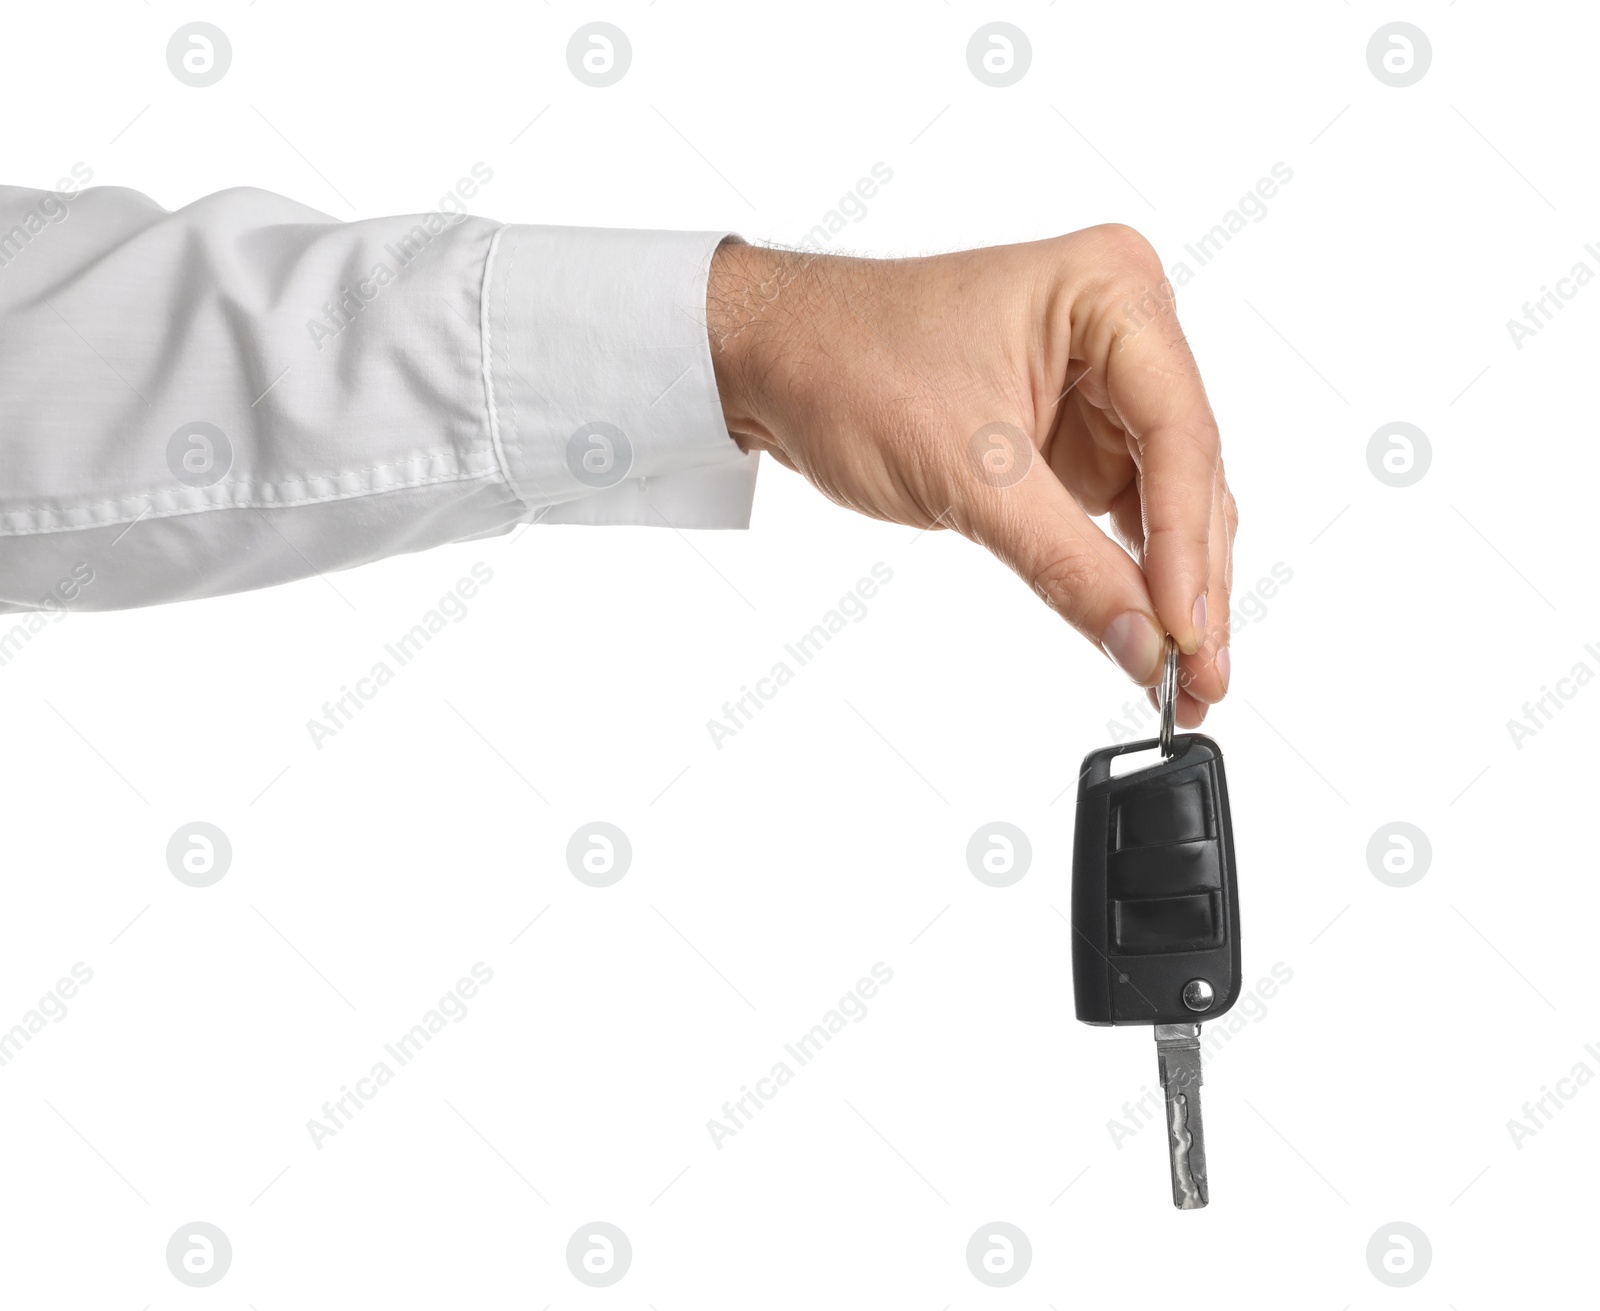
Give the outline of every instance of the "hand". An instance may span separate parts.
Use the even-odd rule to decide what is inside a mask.
[[[993,552],[1141,686],[1158,682],[1165,631],[1173,635],[1183,653],[1178,721],[1194,728],[1227,690],[1231,549],[1237,513],[1223,474],[1217,427],[1154,250],[1134,231],[1112,224],[1045,241],[914,259],[878,261],[723,244],[714,260],[707,301],[712,352],[728,429],[745,449],[764,449],[840,504],[871,516],[921,528],[951,527]],[[1122,550],[1090,517],[1106,515]]]

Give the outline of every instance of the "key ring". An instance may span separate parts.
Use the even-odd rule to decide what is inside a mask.
[[[1160,715],[1159,746],[1163,759],[1170,759],[1173,754],[1173,740],[1178,689],[1178,649],[1175,641],[1169,634],[1165,639],[1165,660],[1158,696]]]

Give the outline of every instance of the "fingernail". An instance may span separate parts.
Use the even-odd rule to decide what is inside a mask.
[[[1107,627],[1102,639],[1102,645],[1109,657],[1136,683],[1144,684],[1154,677],[1164,639],[1153,622],[1139,611],[1128,611],[1115,617]]]
[[[1196,636],[1196,650],[1204,643],[1207,632],[1207,607],[1206,596],[1203,592],[1195,601],[1192,612],[1192,621]]]
[[[1229,689],[1231,672],[1231,664],[1229,648],[1225,645],[1217,655],[1215,663],[1224,693]]]

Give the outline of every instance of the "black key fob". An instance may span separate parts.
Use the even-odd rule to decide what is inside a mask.
[[[1074,991],[1077,1019],[1093,1025],[1164,1025],[1204,1023],[1225,1013],[1238,1000],[1241,972],[1238,899],[1230,813],[1222,756],[1214,740],[1196,733],[1172,736],[1169,755],[1150,766],[1112,778],[1111,761],[1124,754],[1157,748],[1157,741],[1132,742],[1095,751],[1085,758],[1080,776],[1074,843],[1072,905]]]

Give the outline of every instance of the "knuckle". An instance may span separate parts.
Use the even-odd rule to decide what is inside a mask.
[[[1165,277],[1158,253],[1152,243],[1134,227],[1118,223],[1109,223],[1087,230],[1109,271],[1124,275],[1131,274],[1144,281],[1165,282]]]
[[[1048,557],[1047,563],[1035,570],[1032,581],[1034,589],[1048,605],[1076,627],[1086,618],[1102,581],[1102,571],[1095,561],[1083,553],[1075,552]]]
[[[1179,456],[1205,467],[1209,479],[1214,480],[1221,455],[1220,433],[1209,417],[1195,417],[1170,424],[1163,436],[1175,447]],[[1202,490],[1210,491],[1209,484]]]
[[[1239,514],[1236,501],[1231,491],[1226,491],[1224,495],[1224,501],[1223,505],[1225,522],[1230,535],[1236,534],[1239,526]]]
[[[1152,510],[1145,534],[1147,555],[1167,560],[1187,557],[1197,552],[1203,555],[1208,545],[1209,515],[1203,519],[1169,518]]]

